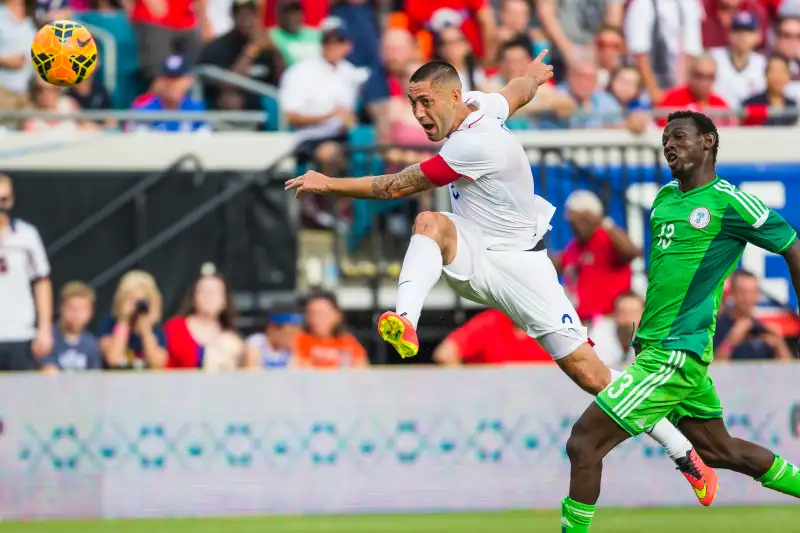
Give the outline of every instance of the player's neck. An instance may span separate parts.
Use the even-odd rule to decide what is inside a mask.
[[[456,111],[455,117],[452,129],[448,132],[448,137],[458,130],[464,122],[469,115],[473,112],[477,110],[477,108],[474,109],[470,106],[466,104],[462,104]]]
[[[679,190],[684,193],[701,187],[708,184],[716,179],[716,172],[713,166],[710,168],[701,170],[695,173],[690,176],[678,178],[679,184]]]

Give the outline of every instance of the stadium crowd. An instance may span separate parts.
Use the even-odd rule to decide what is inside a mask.
[[[275,111],[268,99],[217,79],[194,76],[194,66],[212,65],[279,88],[276,104],[302,140],[298,150],[301,158],[315,159],[331,172],[341,165],[340,149],[356,125],[369,125],[379,141],[396,147],[386,158],[396,165],[419,159],[430,145],[404,104],[405,81],[420,62],[439,57],[457,66],[465,90],[495,90],[517,74],[545,47],[557,73],[553,84],[542,88],[536,100],[508,125],[513,128],[626,128],[639,134],[660,120],[651,110],[686,106],[735,112],[727,122],[748,125],[796,124],[800,82],[800,3],[794,0],[435,0],[40,0],[1,0],[0,5],[0,110],[38,109],[61,112],[83,109],[134,108],[148,111],[205,109]],[[100,68],[113,70],[114,87],[104,87],[105,74],[66,92],[35,81],[27,49],[39,24],[71,17],[97,28],[101,49],[107,52],[109,35],[115,42],[117,60]],[[113,122],[28,120],[20,125],[25,131],[94,129],[120,126]],[[205,130],[209,124],[167,121],[123,124],[127,129]],[[198,82],[203,88],[201,100],[190,89]]]
[[[277,305],[269,312],[262,330],[245,337],[240,334],[230,286],[212,264],[203,265],[175,316],[165,317],[157,279],[147,272],[133,269],[120,277],[109,309],[95,309],[95,292],[82,281],[71,281],[58,288],[58,300],[54,306],[49,259],[35,225],[11,217],[15,200],[12,181],[7,175],[0,175],[0,371],[40,371],[46,373],[93,370],[194,369],[221,371],[243,368],[356,368],[369,366],[368,352],[347,329],[345,316],[332,293],[314,291],[300,302]],[[644,301],[631,290],[631,264],[642,252],[604,213],[600,199],[591,191],[573,191],[566,203],[567,219],[575,237],[564,250],[551,254],[580,317],[595,342],[598,354],[608,365],[620,368],[629,365],[635,357],[629,343],[642,314]],[[552,363],[550,356],[530,337],[501,312],[486,309],[446,336],[434,351],[432,360],[441,365],[518,363],[525,362]],[[734,274],[719,320],[715,343],[718,360],[792,359],[792,354],[779,330],[754,315],[760,294],[755,276],[740,270]],[[97,325],[93,332],[88,330],[91,322]]]

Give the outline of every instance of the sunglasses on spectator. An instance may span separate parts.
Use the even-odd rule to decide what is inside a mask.
[[[697,71],[695,70],[691,72],[692,76],[699,79],[710,80],[715,80],[716,73],[712,71]]]
[[[782,31],[781,30],[778,34],[779,39],[780,38],[787,39],[799,40],[800,38],[800,33],[790,33]]]

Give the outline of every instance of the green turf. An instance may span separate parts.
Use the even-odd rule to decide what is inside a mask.
[[[560,515],[556,512],[521,512],[438,514],[290,517],[219,518],[197,519],[165,519],[130,521],[57,521],[0,524],[0,532],[5,533],[396,533],[404,532],[427,533],[560,533]],[[673,509],[598,509],[591,533],[800,533],[800,506],[777,507],[728,507]]]

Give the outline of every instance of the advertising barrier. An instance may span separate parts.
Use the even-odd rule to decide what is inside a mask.
[[[327,373],[319,372],[238,373],[213,375],[192,373],[0,376],[4,400],[0,409],[3,431],[0,440],[0,518],[5,520],[50,517],[126,517],[274,513],[359,513],[364,512],[528,508],[555,508],[567,491],[569,465],[563,449],[572,425],[591,400],[552,365],[501,368],[380,370]],[[799,366],[742,364],[711,367],[725,408],[725,420],[733,434],[768,446],[791,460],[800,461]],[[693,492],[658,446],[645,435],[621,445],[605,461],[601,506],[697,505]],[[790,501],[745,477],[722,472],[718,505]]]

